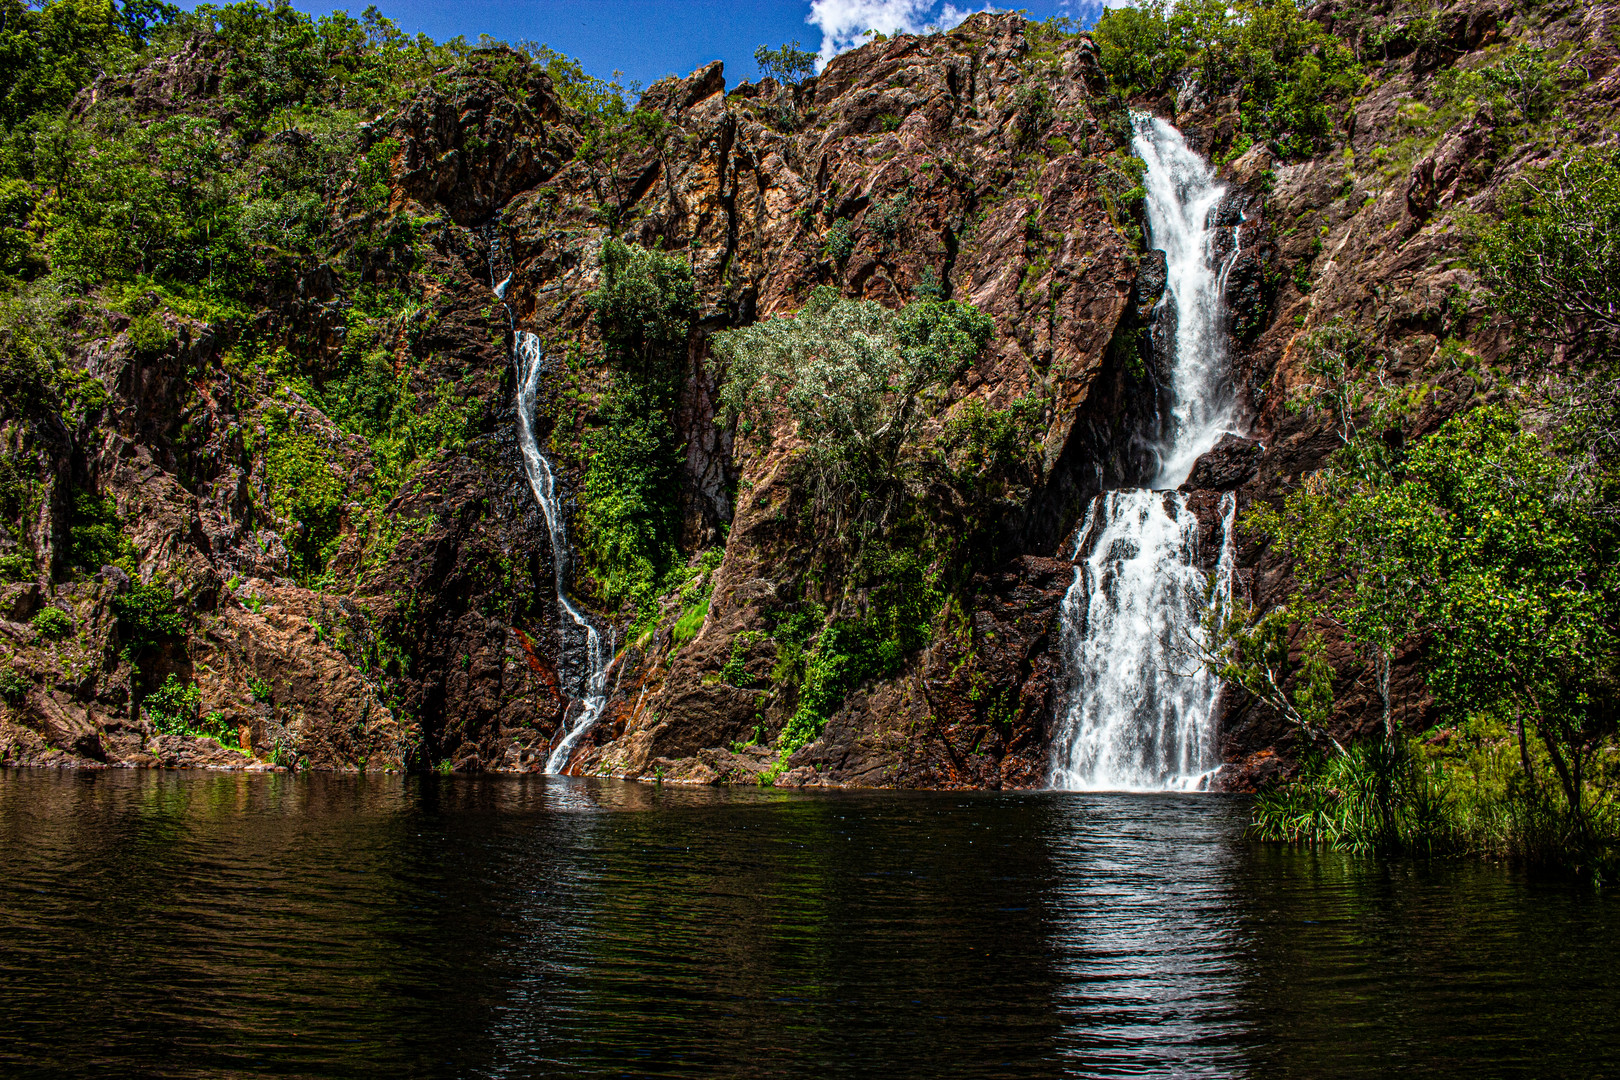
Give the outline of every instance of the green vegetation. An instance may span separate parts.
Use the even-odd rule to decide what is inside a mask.
[[[75,431],[108,402],[102,385],[70,360],[77,340],[110,337],[119,327],[133,352],[154,357],[201,321],[219,344],[237,395],[295,394],[368,444],[371,468],[335,468],[335,442],[267,415],[267,439],[244,432],[243,452],[264,457],[272,513],[289,522],[295,574],[307,581],[321,577],[353,505],[374,516],[428,458],[464,447],[484,409],[470,386],[429,368],[425,342],[439,314],[418,271],[440,222],[399,212],[390,185],[399,140],[374,136],[367,126],[435,81],[487,78],[525,100],[545,71],[591,133],[581,159],[600,169],[649,145],[663,118],[626,106],[621,88],[595,80],[550,50],[407,37],[372,7],[357,19],[341,12],[315,19],[282,4],[239,3],[184,12],[163,3],[50,0],[37,5],[0,0],[0,375],[0,410],[15,416],[59,415]],[[223,75],[178,108],[149,106],[141,95],[108,94],[87,110],[70,107],[83,87],[99,76],[120,77],[167,56]],[[298,318],[268,339],[254,316],[275,298],[292,295],[315,266],[331,276],[342,318],[340,356]],[[94,572],[103,562],[134,569],[112,512],[79,502],[74,503],[75,537],[54,571]],[[0,573],[9,579],[35,574],[30,553],[0,552]],[[14,542],[25,535],[8,497],[5,529]],[[189,378],[210,381],[206,367]]]
[[[269,439],[265,459],[271,508],[293,526],[283,535],[295,569],[306,581],[318,576],[336,548],[348,500],[346,486],[330,466],[321,435],[304,430],[294,430],[285,413],[273,412],[265,417]]]
[[[1245,522],[1293,560],[1297,587],[1285,607],[1268,613],[1239,612],[1218,635],[1217,669],[1297,724],[1304,761],[1301,777],[1259,801],[1256,826],[1261,835],[1369,847],[1494,850],[1611,873],[1620,837],[1620,529],[1613,509],[1620,480],[1620,393],[1615,390],[1614,271],[1620,261],[1607,230],[1620,220],[1620,166],[1585,151],[1526,179],[1527,196],[1504,221],[1482,224],[1474,258],[1498,308],[1517,322],[1524,363],[1539,366],[1546,345],[1557,345],[1571,366],[1547,369],[1533,390],[1485,383],[1494,401],[1465,408],[1430,436],[1406,438],[1426,388],[1390,390],[1389,361],[1367,338],[1344,326],[1324,327],[1305,340],[1315,383],[1301,391],[1295,406],[1326,411],[1343,446],[1330,466],[1309,478],[1279,507],[1258,509]],[[1331,630],[1351,646],[1368,670],[1382,706],[1382,733],[1374,746],[1339,746],[1321,727],[1332,709],[1333,677],[1324,659],[1322,634]],[[1390,697],[1396,655],[1418,641],[1420,674],[1441,708],[1442,724],[1427,732],[1406,731]]]
[[[177,608],[171,590],[161,582],[134,583],[128,593],[114,599],[112,606],[120,629],[126,658],[135,659],[141,652],[185,632],[185,617]]]
[[[239,730],[226,722],[223,713],[215,711],[200,719],[201,689],[194,683],[183,682],[171,672],[161,686],[147,694],[142,701],[142,708],[160,734],[212,739],[224,748],[249,755],[252,751],[242,740]]]
[[[695,598],[686,605],[671,631],[671,651],[677,650],[697,636],[706,620],[710,605],[711,595],[706,591],[701,595]]]
[[[71,635],[73,630],[72,620],[68,613],[54,606],[47,606],[35,614],[30,624],[43,639],[53,641],[62,639]]]
[[[844,300],[825,287],[793,318],[777,318],[715,336],[714,351],[729,367],[721,399],[733,417],[746,420],[759,432],[770,433],[778,410],[795,423],[797,436],[807,444],[802,456],[816,508],[838,525],[859,520],[886,523],[892,519],[912,469],[905,451],[912,448],[919,428],[941,401],[945,391],[980,353],[994,328],[989,316],[954,301],[915,301],[896,313],[871,302]]]
[[[28,533],[27,522],[37,514],[41,485],[24,466],[21,455],[0,454],[0,582],[33,580],[36,571],[34,554],[23,545]]]
[[[1239,0],[1231,5],[1221,0],[1139,0],[1130,6],[1105,9],[1093,32],[1103,68],[1115,88],[1125,95],[1162,94],[1184,71],[1196,78],[1202,92],[1213,98],[1237,91],[1243,134],[1268,142],[1286,156],[1306,156],[1325,146],[1332,131],[1336,105],[1356,91],[1363,75],[1349,47],[1302,13],[1294,0]]]
[[[819,289],[799,314],[716,335],[713,350],[728,366],[721,402],[765,443],[783,419],[793,422],[800,482],[821,543],[815,562],[835,604],[831,617],[819,604],[799,607],[777,622],[778,666],[773,678],[798,687],[797,705],[776,743],[782,755],[763,781],[773,782],[791,753],[814,739],[851,690],[866,678],[893,673],[927,638],[928,628],[946,595],[945,576],[962,565],[958,554],[967,538],[923,510],[926,483],[940,474],[943,450],[923,441],[922,432],[944,403],[946,391],[981,353],[993,329],[988,315],[953,301],[919,300],[896,312],[875,304],[841,299],[831,289]],[[980,410],[953,427],[956,448],[995,427]]]
[[[25,699],[30,682],[8,663],[0,671],[0,702],[13,707],[20,705]]]
[[[1500,200],[1506,211],[1502,220],[1484,225],[1476,254],[1476,267],[1525,338],[1531,343],[1564,346],[1600,368],[1609,361],[1607,355],[1620,340],[1620,167],[1610,152],[1590,150],[1572,155],[1520,181]]]
[[[773,50],[761,44],[753,54],[762,77],[775,79],[780,83],[797,85],[815,72],[816,54],[799,49],[800,42],[796,39]]]
[[[95,574],[102,566],[113,565],[132,575],[136,572],[134,545],[124,532],[115,501],[109,496],[98,497],[79,488],[73,493],[69,540],[68,561],[71,567],[80,574]]]
[[[656,598],[675,586],[684,572],[677,549],[679,472],[682,446],[676,424],[676,411],[686,367],[689,334],[698,304],[690,269],[682,259],[611,240],[602,246],[600,286],[592,298],[613,379],[601,407],[601,423],[584,438],[587,455],[578,545],[607,605],[632,605],[639,629],[656,615]]]
[[[195,723],[201,700],[201,690],[195,683],[184,683],[171,672],[161,686],[147,694],[142,701],[142,708],[161,734],[190,734]]]

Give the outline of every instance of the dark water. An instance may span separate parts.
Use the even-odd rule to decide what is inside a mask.
[[[665,788],[578,781],[460,780],[0,771],[0,1075],[627,1076],[1604,1076],[1620,1058],[1620,903],[1575,885],[1532,882],[1499,865],[1376,861],[1263,847],[1241,839],[1245,804],[1223,797],[909,794],[802,795]]]

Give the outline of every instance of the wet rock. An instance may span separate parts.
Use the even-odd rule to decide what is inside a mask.
[[[1240,487],[1256,477],[1263,448],[1258,441],[1229,434],[1223,436],[1214,447],[1195,462],[1186,482],[1181,485],[1181,491],[1211,490],[1216,491],[1228,491]]]

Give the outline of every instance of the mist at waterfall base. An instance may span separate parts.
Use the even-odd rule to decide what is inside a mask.
[[[1226,320],[1211,217],[1225,193],[1209,163],[1192,151],[1175,127],[1156,117],[1137,114],[1133,147],[1147,165],[1144,177],[1150,244],[1165,253],[1167,286],[1155,318],[1175,329],[1155,473],[1144,487],[1105,492],[1094,499],[1077,534],[1075,577],[1061,608],[1061,640],[1070,675],[1053,742],[1050,784],[1068,790],[1184,790],[1205,788],[1220,764],[1214,739],[1220,684],[1200,663],[1197,644],[1207,610],[1230,599],[1234,497],[1222,498],[1220,552],[1211,577],[1198,568],[1201,535],[1196,515],[1176,488],[1185,481],[1195,462],[1238,423],[1226,349]]]
[[[1249,806],[1238,796],[1180,794],[793,792],[644,785],[566,777],[251,775],[133,770],[0,770],[0,1074],[15,1076],[533,1077],[538,1076],[829,1077],[1587,1077],[1620,1058],[1619,900],[1575,885],[1528,881],[1507,867],[1475,860],[1385,860],[1251,843],[1243,835]]]
[[[564,657],[574,648],[582,649],[582,683],[577,709],[548,755],[544,771],[555,774],[564,771],[580,738],[596,723],[606,702],[606,675],[612,659],[612,647],[569,599],[567,590],[570,559],[565,516],[559,501],[555,472],[541,449],[534,431],[535,404],[546,364],[538,337],[530,332],[516,331],[513,339],[518,382],[516,408],[518,439],[531,492],[542,511],[548,530]],[[505,281],[495,291],[504,300]]]

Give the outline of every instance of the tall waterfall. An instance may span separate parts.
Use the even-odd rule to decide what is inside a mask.
[[[572,626],[575,635],[583,634],[585,674],[580,711],[548,756],[544,771],[553,775],[564,771],[579,739],[596,723],[606,702],[606,675],[612,656],[611,644],[605,645],[600,634],[569,600],[567,593],[569,550],[564,516],[557,495],[556,478],[549,461],[542,452],[533,429],[536,396],[545,364],[538,336],[521,330],[514,334],[518,382],[517,397],[517,432],[529,485],[546,519],[551,543],[555,588],[559,611]],[[561,626],[567,648],[568,627]]]
[[[1052,752],[1051,784],[1058,788],[1085,790],[1158,790],[1203,788],[1219,763],[1214,731],[1219,685],[1194,654],[1207,605],[1229,600],[1235,497],[1223,499],[1219,560],[1211,581],[1196,564],[1201,540],[1196,516],[1178,492],[1197,459],[1236,425],[1236,407],[1226,352],[1225,315],[1211,217],[1225,193],[1209,164],[1189,148],[1179,131],[1159,118],[1137,115],[1133,147],[1147,165],[1144,181],[1151,242],[1166,253],[1167,287],[1158,317],[1174,319],[1174,349],[1156,471],[1147,488],[1105,492],[1093,501],[1078,534],[1075,577],[1062,606],[1062,640],[1069,667],[1067,694]]]

